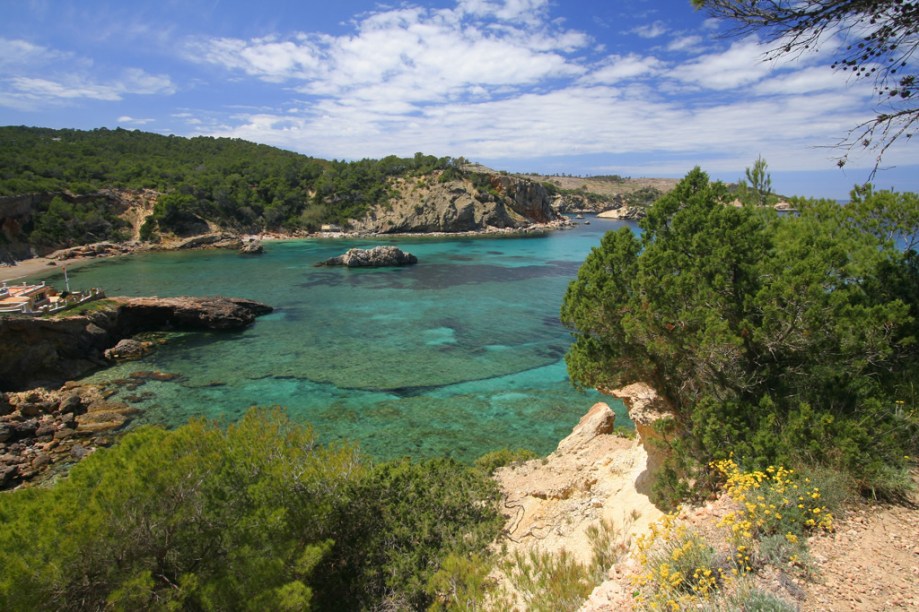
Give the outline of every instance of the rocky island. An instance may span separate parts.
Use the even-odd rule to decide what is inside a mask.
[[[404,252],[399,248],[392,246],[378,246],[368,249],[351,248],[343,255],[330,258],[315,265],[322,266],[369,267],[394,267],[417,264],[418,259],[413,254]]]

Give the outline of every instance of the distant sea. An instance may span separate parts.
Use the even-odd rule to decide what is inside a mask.
[[[598,245],[603,233],[629,224],[587,217],[590,223],[536,238],[435,238],[359,240],[309,240],[268,242],[263,256],[242,256],[228,250],[146,253],[100,261],[69,272],[73,288],[103,287],[109,295],[143,296],[222,295],[256,299],[277,309],[242,332],[170,334],[167,343],[144,360],[121,364],[88,377],[88,383],[125,378],[135,371],[154,370],[180,375],[173,381],[151,381],[135,389],[122,388],[115,398],[143,409],[135,422],[179,426],[195,416],[230,423],[252,406],[284,406],[293,419],[313,425],[321,441],[350,440],[374,458],[450,456],[466,462],[497,448],[526,448],[548,454],[595,401],[606,401],[616,410],[621,424],[629,424],[622,403],[594,392],[577,392],[568,380],[563,358],[571,337],[559,320],[559,309],[567,286],[591,248]],[[352,248],[391,243],[418,256],[417,266],[382,269],[316,268],[314,264]],[[61,277],[48,279],[62,286]]]

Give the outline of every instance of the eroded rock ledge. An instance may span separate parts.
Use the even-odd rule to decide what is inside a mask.
[[[536,545],[543,551],[556,552],[565,549],[580,561],[589,564],[592,552],[588,530],[602,521],[612,522],[621,538],[626,542],[634,535],[645,531],[648,525],[663,514],[648,498],[654,471],[661,462],[660,452],[653,440],[658,437],[652,425],[655,420],[671,416],[666,404],[648,385],[638,383],[621,389],[604,391],[623,400],[636,427],[637,438],[624,437],[614,432],[615,414],[606,403],[596,403],[549,456],[502,468],[494,474],[505,496],[507,545],[509,550],[525,550]]]
[[[55,318],[0,318],[0,345],[9,349],[0,351],[0,391],[22,390],[38,387],[55,387],[111,363],[105,356],[105,351],[114,347],[120,341],[139,333],[172,330],[227,330],[238,329],[251,325],[257,316],[271,311],[272,307],[251,300],[224,297],[126,298],[109,298],[96,310],[85,314]]]

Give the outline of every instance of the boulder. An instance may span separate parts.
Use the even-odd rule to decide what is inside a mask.
[[[587,445],[597,436],[613,433],[615,425],[615,414],[606,403],[598,402],[582,417],[571,433],[559,443],[556,452],[572,452]]]
[[[151,352],[153,348],[152,342],[133,340],[135,339],[127,338],[121,340],[113,347],[104,351],[104,355],[106,359],[118,361],[127,361],[140,359]]]
[[[344,255],[333,257],[317,265],[335,266],[340,265],[350,267],[388,267],[410,265],[417,263],[417,257],[394,246],[377,246],[370,249],[351,248]]]
[[[79,394],[75,393],[73,393],[64,396],[61,400],[58,406],[58,411],[65,415],[79,411],[82,405],[82,400]]]
[[[247,255],[258,255],[263,254],[264,250],[261,240],[252,239],[244,241],[239,251],[240,254]]]

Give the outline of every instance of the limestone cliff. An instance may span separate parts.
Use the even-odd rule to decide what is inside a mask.
[[[592,554],[589,530],[604,521],[611,522],[625,541],[662,515],[649,498],[652,471],[656,468],[657,459],[644,426],[638,429],[636,440],[622,437],[614,432],[615,415],[606,403],[597,403],[585,414],[569,436],[562,440],[555,451],[544,459],[536,459],[497,470],[495,476],[504,494],[507,542],[502,542],[510,551],[525,550],[535,546],[545,552],[567,551],[582,563],[590,563]],[[653,418],[643,402],[632,400],[632,389],[617,390],[629,409],[629,416],[643,425]]]
[[[501,229],[522,229],[538,224],[559,223],[561,216],[552,209],[550,196],[542,185],[531,180],[499,173],[471,172],[459,179],[442,181],[440,173],[418,178],[401,178],[393,181],[391,187],[394,195],[388,203],[374,207],[361,219],[351,221],[352,228],[358,232],[379,233],[451,233]]]

